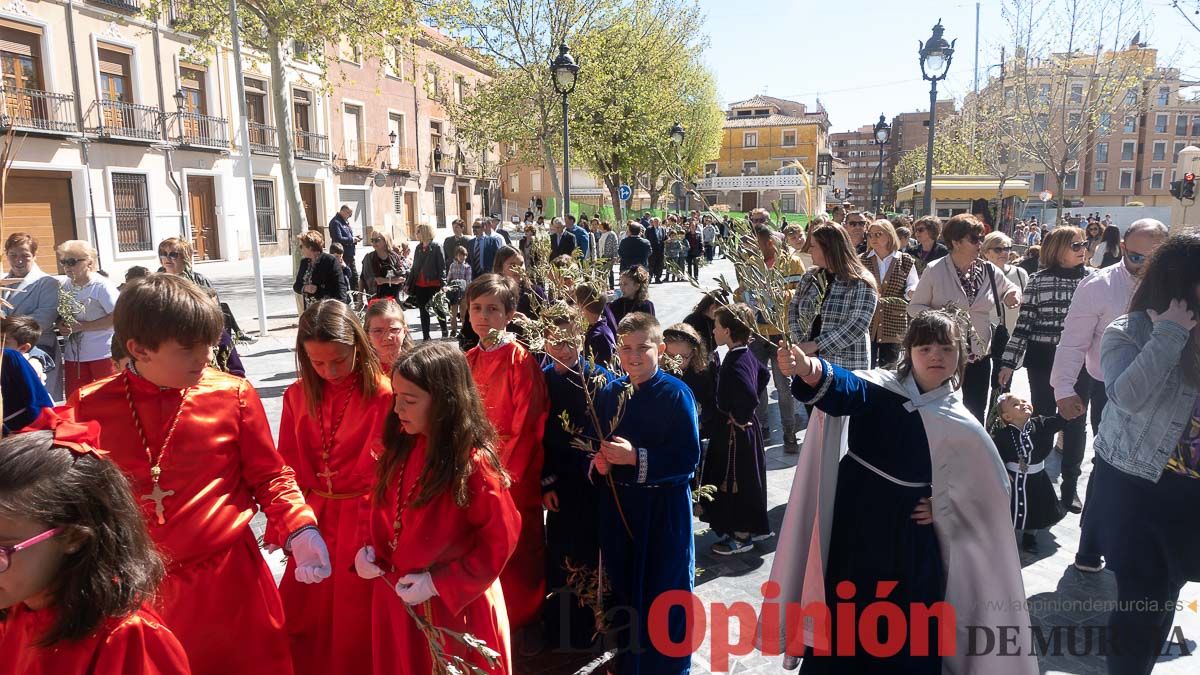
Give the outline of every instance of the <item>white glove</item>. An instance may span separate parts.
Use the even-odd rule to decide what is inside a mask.
[[[376,578],[384,575],[384,571],[379,566],[375,565],[375,551],[373,547],[368,545],[360,548],[355,557],[354,566],[356,573],[362,578],[367,580]]]
[[[318,530],[314,526],[303,530],[293,535],[289,543],[293,557],[296,561],[295,576],[296,580],[302,583],[311,584],[319,583],[331,575],[332,569],[329,554],[325,543]]]
[[[438,594],[428,571],[414,574],[405,575],[398,580],[395,586],[396,593],[404,602],[410,605],[419,604]]]

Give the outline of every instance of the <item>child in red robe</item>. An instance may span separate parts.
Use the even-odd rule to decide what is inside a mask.
[[[410,612],[439,629],[469,634],[495,653],[491,660],[442,633],[440,643],[447,654],[491,673],[511,673],[508,623],[499,575],[516,546],[521,520],[508,493],[508,478],[495,451],[496,435],[484,412],[464,357],[455,345],[429,341],[402,355],[393,370],[394,414],[388,417],[376,482],[364,520],[366,545],[355,556],[355,571],[365,579],[376,579],[370,620],[375,675],[422,675],[435,672],[428,641]],[[469,671],[462,663],[455,663],[460,673]]]
[[[317,516],[322,536],[330,550],[332,577],[317,585],[299,583],[291,572],[297,561],[290,560],[279,589],[285,611],[287,629],[296,673],[323,675],[336,672],[368,673],[371,669],[370,628],[371,585],[354,574],[351,564],[360,544],[357,534],[361,503],[365,501],[374,478],[375,457],[381,455],[383,423],[392,405],[391,388],[357,318],[345,303],[328,299],[309,306],[299,320],[295,351],[301,378],[285,391],[278,448],[285,461],[295,469],[297,482]]]
[[[61,419],[48,407],[29,429],[44,429],[10,436],[0,443],[0,579],[0,675],[186,675],[191,672],[182,645],[146,603],[152,596],[165,571],[126,480],[119,469],[94,448],[99,426],[77,424]]]
[[[468,286],[467,299],[470,323],[481,338],[480,344],[467,352],[466,357],[489,418],[499,434],[499,455],[512,481],[511,495],[522,518],[521,534],[517,549],[501,577],[510,625],[516,630],[539,619],[545,594],[543,509],[540,480],[544,457],[542,442],[548,403],[544,379],[537,362],[527,350],[504,332],[516,311],[520,290],[515,281],[500,275],[485,273]]]
[[[403,308],[394,300],[386,298],[371,301],[364,315],[362,322],[372,346],[385,374],[389,374],[392,366],[400,354],[412,348],[414,344],[406,323]]]
[[[311,508],[306,505],[292,473],[277,452],[259,396],[248,381],[207,367],[211,347],[219,338],[225,322],[218,305],[197,286],[182,277],[158,273],[125,286],[114,310],[115,332],[132,360],[127,370],[81,388],[68,402],[78,420],[95,420],[101,424],[101,445],[129,478],[153,539],[169,562],[158,600],[159,611],[185,649],[193,672],[203,675],[289,675],[293,670],[278,590],[249,523],[260,508],[266,515],[265,543],[288,550],[296,560],[295,577],[302,582],[316,583],[330,575],[329,557]]]

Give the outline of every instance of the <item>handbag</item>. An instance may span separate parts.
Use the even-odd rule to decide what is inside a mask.
[[[994,327],[990,349],[990,356],[994,363],[999,363],[1005,351],[1010,335],[1006,323],[1005,309],[1000,301],[995,280],[995,272],[990,270],[989,277],[993,298],[999,319],[998,325]]]

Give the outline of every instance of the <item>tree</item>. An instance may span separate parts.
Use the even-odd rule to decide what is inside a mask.
[[[336,48],[346,47],[361,50],[364,57],[395,58],[397,46],[410,43],[418,28],[416,11],[434,9],[435,5],[387,0],[239,0],[238,18],[242,44],[269,59],[271,86],[283,187],[293,233],[305,230],[306,220],[295,169],[295,134],[288,67],[299,59],[317,66],[325,80],[330,65],[337,60],[338,54],[329,52],[324,48],[330,36],[338,36],[342,42]],[[192,57],[203,61],[219,47],[232,47],[228,0],[191,0],[182,6],[172,0],[147,0],[146,13],[153,18],[161,17],[175,7],[174,28],[197,37],[190,47]],[[301,58],[295,50],[296,45],[312,47],[308,54]]]
[[[961,112],[938,123],[934,140],[933,167],[933,175],[970,175],[986,173],[988,169],[977,152],[983,146],[972,144],[972,117]],[[927,148],[923,145],[903,154],[892,172],[893,186],[896,190],[911,183],[924,180]]]
[[[1150,91],[1161,72],[1156,67],[1156,52],[1137,43],[1138,31],[1145,23],[1139,0],[1008,0],[1003,11],[1011,30],[1015,56],[1007,65],[1002,94],[1004,121],[1001,128],[1015,153],[1029,164],[1045,169],[1055,180],[1059,223],[1064,209],[1063,193],[1068,177],[1081,167],[1081,153],[1092,153],[1098,137],[1106,135],[1114,124],[1138,124],[1137,115],[1145,110]],[[1080,177],[1086,185],[1090,176]]]

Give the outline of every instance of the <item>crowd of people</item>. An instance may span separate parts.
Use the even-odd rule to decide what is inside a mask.
[[[0,443],[0,656],[27,673],[433,673],[442,665],[510,673],[514,656],[558,646],[615,648],[614,673],[687,673],[691,658],[663,646],[687,643],[690,620],[684,606],[671,606],[653,627],[651,604],[666,592],[691,592],[695,575],[693,514],[718,535],[712,553],[737,557],[778,536],[771,578],[779,587],[760,604],[836,602],[866,609],[884,582],[912,627],[915,607],[948,601],[958,611],[958,653],[936,629],[882,662],[864,651],[830,656],[832,646],[887,641],[886,628],[779,635],[785,665],[816,673],[883,667],[883,672],[1037,672],[1034,656],[964,653],[966,626],[1011,626],[1028,633],[1019,555],[1070,512],[1082,513],[1078,571],[1114,570],[1122,604],[1109,619],[1122,649],[1108,655],[1110,673],[1150,672],[1183,583],[1200,578],[1193,540],[1177,536],[1200,497],[1200,405],[1196,318],[1200,316],[1200,234],[1168,235],[1161,222],[1141,219],[1113,238],[1063,223],[1043,235],[1034,273],[1016,264],[1013,239],[971,216],[891,220],[851,208],[782,228],[761,208],[748,213],[748,235],[699,212],[628,222],[620,235],[601,219],[480,219],[437,243],[429,226],[418,227],[412,249],[376,231],[359,265],[344,207],[328,230],[303,232],[294,290],[303,300],[295,344],[298,378],[284,394],[277,441],[235,349],[237,327],[180,239],[160,244],[160,271],[134,270],[120,290],[100,273],[87,242],[65,241],[55,251],[65,282],[38,269],[36,238],[17,232],[4,243],[14,292],[4,319],[5,440]],[[748,246],[771,275],[739,274],[737,290],[707,292],[682,323],[661,325],[650,297],[652,286],[695,275],[722,250]],[[766,456],[773,380],[784,452],[799,455],[790,501],[777,536],[768,517]],[[285,575],[277,587],[248,523],[257,511],[267,516],[262,545],[288,553]],[[569,268],[582,258],[608,261],[598,287],[577,284]],[[1088,407],[1095,441],[1093,478],[1080,496]],[[1009,392],[1015,372],[1028,368],[1030,400]],[[1045,463],[1056,450],[1063,456],[1057,495]],[[55,368],[63,369],[61,395],[41,388]],[[404,308],[416,308],[423,341],[415,343]],[[9,377],[30,393],[9,403]],[[539,329],[536,344],[516,324],[532,320]]]

